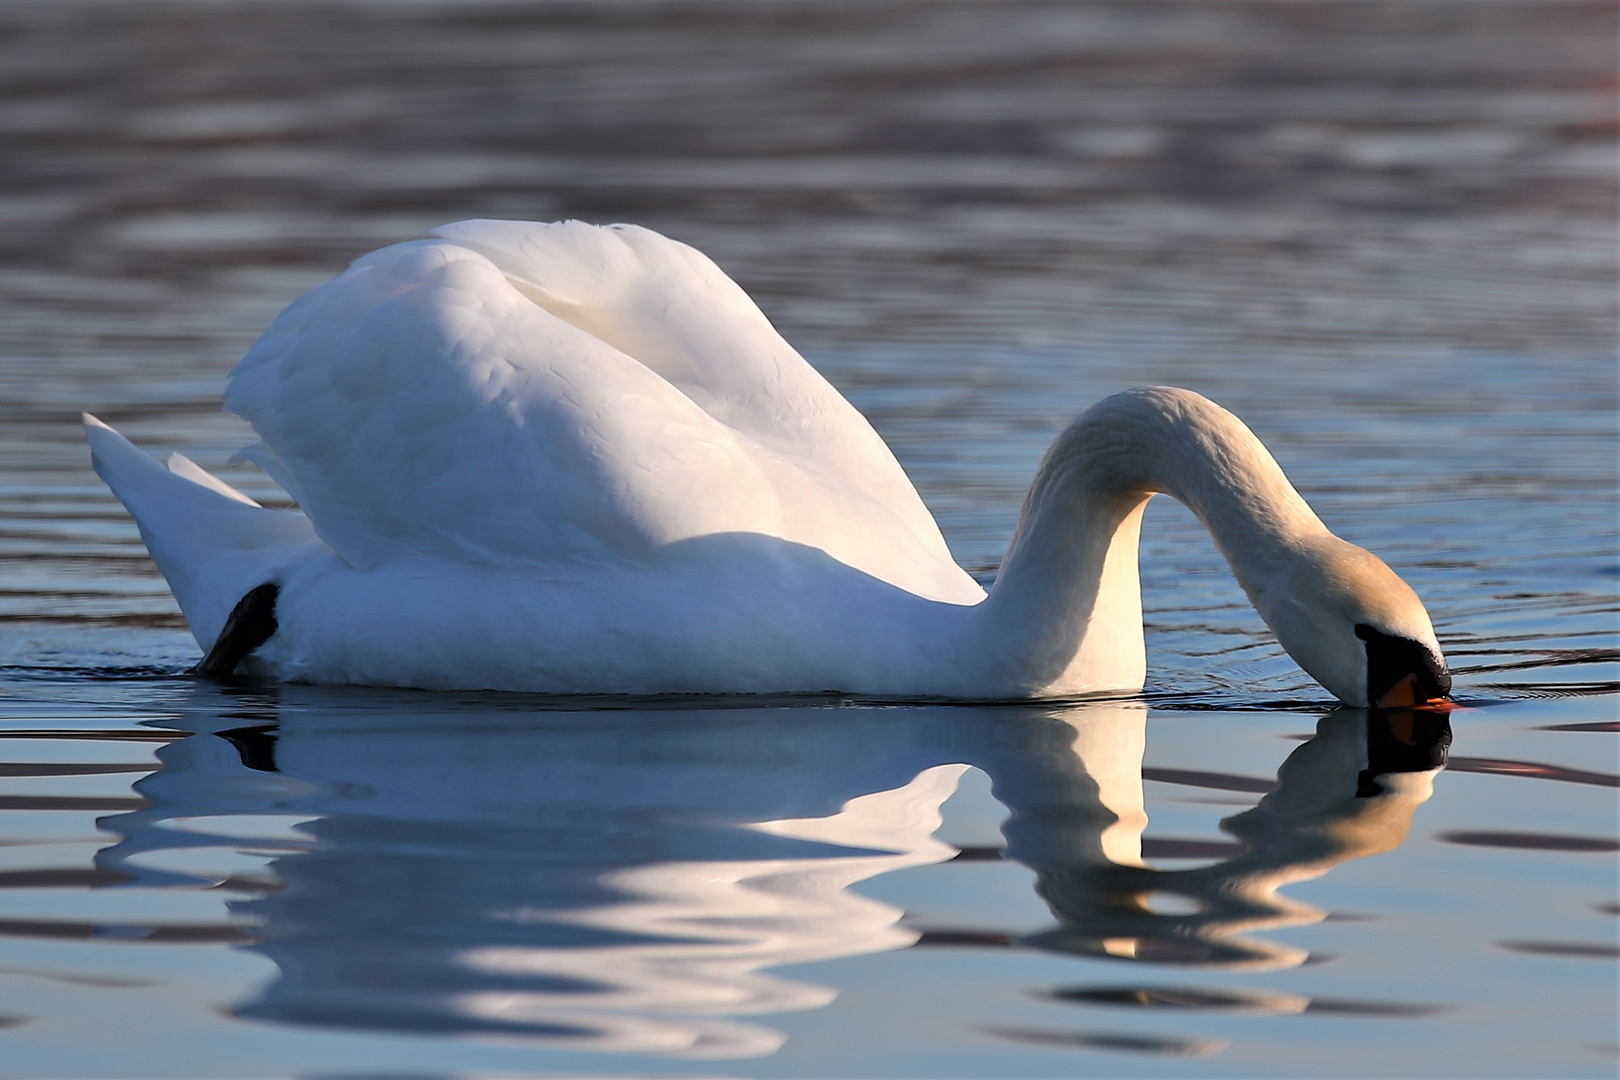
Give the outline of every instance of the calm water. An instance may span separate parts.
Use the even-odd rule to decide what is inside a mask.
[[[1614,12],[1607,2],[1001,4],[675,1],[552,5],[0,3],[0,924],[0,1073],[34,1076],[1613,1076],[1616,1068],[1617,639]],[[965,566],[990,581],[1045,443],[1086,404],[1127,385],[1168,381],[1210,394],[1252,424],[1335,531],[1382,554],[1425,596],[1468,706],[1443,729],[1334,708],[1273,644],[1191,515],[1156,500],[1143,533],[1151,683],[1141,699],[1057,707],[911,707],[851,701],[602,702],[195,683],[182,674],[198,653],[128,519],[89,470],[75,418],[89,408],[153,450],[178,449],[270,502],[269,480],[223,464],[251,435],[217,406],[225,372],[279,308],[368,248],[470,216],[636,220],[703,247],[891,441]]]

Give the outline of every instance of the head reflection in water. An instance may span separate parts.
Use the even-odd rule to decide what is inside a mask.
[[[124,838],[97,861],[146,885],[212,885],[219,879],[180,871],[170,851],[208,846],[265,850],[263,837],[209,835],[208,819],[270,814],[305,818],[270,867],[281,888],[234,904],[280,975],[235,1011],[247,1018],[363,1029],[494,1035],[559,1048],[722,1058],[771,1054],[783,1036],[748,1017],[825,1005],[835,990],[768,973],[771,967],[905,947],[918,940],[898,909],[848,891],[850,885],[891,870],[950,859],[955,850],[933,839],[941,806],[969,764],[985,769],[1007,808],[1008,855],[1030,864],[1059,925],[1027,943],[1059,951],[1204,964],[1297,964],[1304,954],[1237,934],[1322,917],[1274,894],[1278,886],[1398,845],[1430,787],[1436,733],[1417,721],[1390,736],[1412,753],[1368,757],[1384,714],[1336,712],[1282,766],[1278,790],[1225,825],[1249,850],[1200,870],[1156,871],[1142,864],[1144,708],[1129,703],[1075,708],[758,709],[539,713],[440,702],[415,694],[357,709],[354,696],[282,687],[258,693],[251,711],[204,689],[185,726],[199,732],[162,750],[163,769],[138,784],[149,806],[102,822]],[[1158,915],[1145,903],[1152,892],[1180,893],[1198,902],[1194,915]]]
[[[1117,745],[1118,729],[1080,725],[1074,752],[1078,771],[1096,779],[1096,799],[1038,801],[1020,798],[1007,802],[1013,813],[1004,826],[1010,856],[1030,865],[1060,926],[1027,942],[1051,950],[1183,965],[1258,970],[1295,966],[1307,960],[1307,951],[1243,934],[1319,922],[1326,913],[1277,893],[1283,885],[1322,876],[1343,861],[1393,850],[1406,838],[1416,808],[1428,799],[1451,737],[1444,713],[1343,709],[1321,719],[1314,737],[1297,748],[1280,767],[1277,786],[1255,808],[1222,821],[1223,830],[1239,839],[1247,850],[1221,862],[1186,870],[1153,870],[1141,860],[1142,800],[1140,756]],[[1154,895],[1178,897],[1195,910],[1185,914],[1161,914],[1148,906]],[[1077,823],[1089,812],[1108,824],[1086,828]],[[1078,841],[1089,832],[1100,840],[1092,851]]]

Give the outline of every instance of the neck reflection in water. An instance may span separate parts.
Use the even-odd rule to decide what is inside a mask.
[[[1067,788],[995,790],[1012,812],[1003,826],[1008,854],[1036,870],[1038,890],[1057,918],[1059,927],[1025,940],[1027,945],[1062,952],[1234,970],[1264,970],[1296,966],[1308,959],[1308,951],[1243,933],[1321,922],[1326,912],[1277,894],[1284,885],[1321,876],[1343,861],[1393,850],[1406,838],[1416,808],[1429,798],[1451,737],[1445,714],[1401,710],[1373,711],[1342,709],[1321,718],[1314,736],[1297,748],[1279,768],[1277,786],[1253,808],[1220,823],[1246,850],[1222,861],[1192,869],[1160,870],[1142,862],[1143,801],[1141,724],[1079,722]],[[1161,913],[1150,908],[1150,898],[1179,897],[1186,914]]]
[[[180,726],[197,733],[161,750],[163,769],[137,784],[149,806],[101,822],[122,838],[97,860],[142,886],[210,887],[220,878],[179,871],[189,848],[275,849],[273,891],[232,904],[280,975],[236,1013],[249,1018],[363,1029],[496,1035],[559,1048],[721,1058],[771,1054],[783,1039],[770,1027],[733,1018],[825,1006],[836,990],[767,974],[766,968],[906,947],[918,940],[898,909],[848,891],[852,884],[892,870],[951,859],[956,850],[934,839],[943,803],[969,765],[984,769],[1006,808],[1007,855],[1030,866],[1059,925],[1018,944],[1094,956],[1253,968],[1300,964],[1304,952],[1239,933],[1319,920],[1322,912],[1276,895],[1278,887],[1399,845],[1430,788],[1450,735],[1442,717],[1340,710],[1282,764],[1277,790],[1222,825],[1246,850],[1196,870],[1155,870],[1142,863],[1144,707],[1130,702],[1072,707],[771,708],[525,712],[511,703],[284,688],[200,690]],[[277,843],[242,827],[243,814],[309,818]],[[1158,914],[1147,902],[1165,892],[1190,899],[1192,914]]]

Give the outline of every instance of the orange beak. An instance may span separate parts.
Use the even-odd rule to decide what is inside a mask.
[[[1391,687],[1373,703],[1376,708],[1420,708],[1433,711],[1450,711],[1460,707],[1447,698],[1441,697],[1423,699],[1419,697],[1418,682],[1416,674],[1409,674]]]

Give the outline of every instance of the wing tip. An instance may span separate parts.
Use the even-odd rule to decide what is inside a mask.
[[[170,472],[192,483],[239,503],[259,508],[259,503],[212,474],[203,469],[190,459],[178,452],[173,452],[168,459],[168,468]]]

